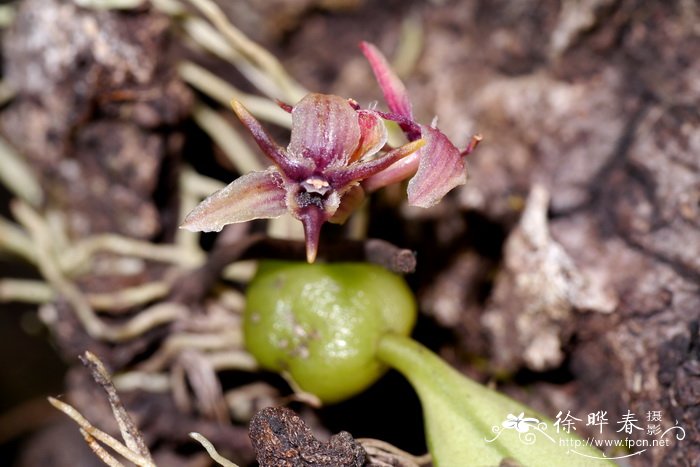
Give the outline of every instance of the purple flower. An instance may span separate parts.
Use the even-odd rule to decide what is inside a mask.
[[[248,128],[259,146],[274,165],[264,171],[252,172],[241,177],[206,199],[189,214],[181,227],[193,231],[219,231],[227,224],[262,218],[273,218],[289,212],[303,223],[307,246],[307,261],[313,262],[316,256],[321,225],[326,221],[343,222],[362,197],[353,192],[361,181],[386,168],[420,148],[425,143],[418,139],[376,158],[368,158],[380,150],[386,142],[386,130],[380,117],[374,112],[354,109],[348,100],[333,95],[309,94],[291,109],[292,125],[290,144],[286,149],[280,147],[270,137],[255,118],[238,102],[233,103],[234,110],[243,124]]]
[[[440,130],[414,123],[404,86],[389,68],[384,58],[373,45],[362,43],[362,48],[370,63],[385,96],[390,112],[386,113],[360,108],[356,102],[336,96],[311,93],[294,106],[280,105],[292,114],[291,141],[286,149],[276,144],[252,115],[238,102],[232,102],[234,111],[273,165],[264,171],[256,171],[242,176],[221,190],[211,195],[189,213],[181,227],[193,231],[219,231],[228,224],[263,218],[274,218],[288,212],[303,223],[306,239],[307,261],[314,262],[317,252],[321,226],[325,222],[343,223],[363,199],[366,193],[410,177],[408,192],[409,204],[428,208],[437,202],[453,187],[466,181],[463,157],[475,144],[461,154]],[[409,143],[397,148],[385,150],[387,131],[382,119],[395,120],[406,133]]]
[[[411,177],[407,192],[409,205],[426,208],[435,205],[454,187],[466,183],[467,177],[465,162],[465,156],[472,152],[481,140],[481,136],[475,135],[467,148],[463,151],[459,151],[444,134],[435,127],[416,123],[413,117],[411,104],[405,87],[398,77],[389,66],[385,58],[374,45],[363,41],[360,46],[370,65],[379,84],[390,112],[389,113],[377,112],[384,118],[397,122],[410,142],[421,138],[425,140],[425,145],[417,152],[395,164],[377,176],[371,178],[362,185],[366,191],[372,191],[395,182]]]

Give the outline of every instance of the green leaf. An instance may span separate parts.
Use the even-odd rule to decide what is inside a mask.
[[[512,459],[525,466],[540,466],[563,465],[571,466],[614,465],[598,450],[586,445],[584,440],[563,430],[559,434],[551,421],[525,406],[467,378],[452,368],[432,352],[410,338],[396,335],[386,335],[380,342],[378,349],[378,358],[404,375],[415,389],[421,401],[424,415],[428,445],[433,458],[434,465],[439,467],[475,465],[484,466],[497,466],[506,458]],[[520,422],[522,433],[513,426],[520,413],[531,420]],[[512,428],[504,427],[503,422],[509,419]]]

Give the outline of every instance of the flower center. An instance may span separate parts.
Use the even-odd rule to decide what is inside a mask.
[[[311,206],[315,206],[323,210],[327,208],[326,203],[329,197],[334,191],[329,182],[323,178],[318,176],[312,176],[299,183],[299,187],[296,196],[296,202],[299,207],[304,208]]]
[[[300,183],[302,187],[307,193],[315,193],[323,196],[331,189],[330,184],[324,179],[319,177],[310,177]]]

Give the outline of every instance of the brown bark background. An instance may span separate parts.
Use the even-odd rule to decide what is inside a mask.
[[[363,39],[376,43],[389,57],[420,30],[422,51],[405,77],[416,113],[425,122],[438,115],[440,128],[462,147],[477,130],[485,140],[469,160],[470,180],[430,211],[410,210],[391,189],[372,199],[369,234],[417,252],[418,267],[409,280],[418,294],[423,314],[416,334],[459,369],[483,381],[495,380],[501,389],[553,416],[562,409],[578,416],[605,409],[610,415],[609,438],[617,437],[615,421],[629,409],[642,421],[648,411],[662,411],[664,429],[678,423],[687,435],[672,448],[654,449],[630,460],[630,465],[697,465],[700,459],[700,6],[695,1],[594,0],[379,2],[297,0],[290,2],[219,2],[235,25],[272,51],[307,89],[338,94],[366,103],[381,96],[356,45]],[[218,151],[190,121],[193,93],[176,75],[176,62],[187,55],[169,18],[146,8],[129,12],[97,12],[54,0],[23,0],[13,25],[3,33],[3,77],[17,92],[0,114],[1,134],[31,163],[46,194],[45,208],[63,213],[71,239],[108,231],[155,242],[171,242],[177,223],[177,175],[184,160],[226,181],[236,174],[212,168]],[[196,465],[179,447],[195,427],[245,460],[250,453],[243,425],[222,427],[193,413],[181,414],[169,398],[132,395],[126,401],[170,465]],[[393,376],[366,398],[308,416],[322,430],[393,436],[392,441],[413,452],[420,452],[420,421],[414,401],[409,411],[414,427],[376,412],[382,396],[411,391]],[[67,361],[86,348],[97,350],[115,370],[131,365],[173,328],[157,329],[141,342],[110,345],[88,338],[75,321],[67,303],[59,298],[55,306],[61,318],[50,331]],[[102,292],[163,277],[165,269],[151,264],[135,276],[85,278],[79,285],[83,290]],[[206,57],[201,62],[243,88],[247,83],[231,68]],[[81,370],[71,370],[66,386],[84,394],[94,390]],[[22,465],[40,465],[36,458],[48,444],[39,437],[34,439]],[[404,24],[412,25],[413,36],[401,32]],[[4,355],[3,369],[12,363],[12,355]],[[66,426],[52,436],[68,436]]]

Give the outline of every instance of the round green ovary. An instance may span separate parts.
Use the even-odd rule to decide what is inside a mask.
[[[248,289],[244,328],[246,345],[262,367],[274,371],[287,371],[302,389],[315,395],[325,402],[336,402],[361,392],[383,374],[386,368],[376,360],[375,352],[378,340],[386,333],[409,335],[416,320],[416,306],[412,294],[402,278],[377,266],[360,263],[316,264],[281,262],[262,262],[258,272]]]

